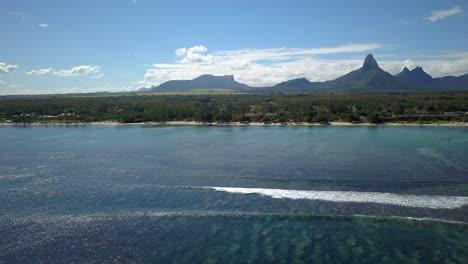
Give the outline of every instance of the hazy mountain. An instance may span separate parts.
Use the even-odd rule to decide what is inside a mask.
[[[457,77],[453,76],[449,76],[438,78],[433,78],[428,74],[424,71],[422,67],[418,66],[411,71],[405,67],[402,72],[395,76],[400,86],[401,86],[411,91],[419,90],[417,91],[455,91],[468,90],[468,74]]]
[[[423,70],[423,68],[419,66],[417,66],[417,67],[410,71],[407,67],[404,68],[402,72],[395,76],[398,80],[405,82],[426,83],[433,83],[433,78]]]
[[[403,87],[410,90],[435,90],[435,80],[428,74],[424,71],[422,67],[419,66],[410,71],[406,66],[402,72],[396,75],[395,77],[400,87]]]
[[[140,91],[151,92],[174,91],[185,91],[195,89],[227,89],[240,90],[250,88],[246,85],[235,81],[233,75],[218,76],[208,75],[202,75],[192,80],[174,80],[168,81],[157,86],[153,86],[148,89],[142,88],[146,90],[139,89]]]
[[[452,76],[447,76],[439,78],[434,79],[435,83],[435,86],[437,90],[446,91],[468,91],[468,74],[466,74],[458,77]]]
[[[362,67],[345,75],[333,80],[324,82],[311,82],[304,78],[289,80],[268,88],[264,88],[256,91],[269,92],[282,92],[286,93],[290,92],[301,93],[359,93],[404,92],[431,91],[459,91],[463,90],[468,91],[468,74],[457,77],[450,76],[439,78],[433,78],[428,74],[419,66],[411,70],[405,67],[402,72],[395,76],[381,69],[371,53],[365,59]]]
[[[174,80],[166,82],[158,86],[153,86],[150,88],[142,88],[139,92],[178,91],[183,91],[195,89],[214,89],[226,88],[230,89],[256,93],[377,93],[400,92],[435,91],[468,91],[468,74],[457,77],[452,76],[448,76],[440,78],[433,78],[428,74],[419,66],[411,70],[405,67],[400,73],[395,76],[381,69],[371,53],[365,59],[362,67],[331,81],[321,82],[311,82],[305,78],[294,79],[279,83],[271,87],[267,87],[253,88],[241,83],[235,81],[232,75],[221,76],[203,75],[192,80]]]
[[[279,83],[273,87],[288,88],[299,88],[297,87],[306,88],[310,88],[312,83],[305,78],[297,78],[299,79],[294,79]]]
[[[294,79],[279,83],[271,87],[254,88],[251,90],[255,92],[282,93],[306,93],[315,92],[320,89],[322,83],[318,82],[311,82],[304,78],[297,78],[299,79]]]

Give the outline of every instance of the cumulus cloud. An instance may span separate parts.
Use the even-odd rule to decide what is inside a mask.
[[[0,63],[0,74],[10,73],[15,71],[18,67],[18,65],[9,65],[5,63],[1,62]]]
[[[365,53],[382,48],[380,44],[370,43],[372,44],[353,44],[335,47],[299,49],[289,48],[263,49],[248,49],[221,51],[217,51],[207,54],[208,49],[203,46],[195,46],[191,48],[182,48],[175,51],[178,58],[175,62],[163,64],[153,64],[152,68],[148,69],[139,85],[147,87],[171,80],[177,80],[192,79],[203,74],[224,75],[233,74],[237,80],[252,86],[268,86],[291,79],[304,77],[312,81],[325,81],[334,79],[362,66]],[[434,77],[439,77],[449,75],[460,75],[468,72],[468,52],[460,52],[458,53],[445,53],[433,58],[390,60],[384,55],[376,57],[381,67],[392,74],[398,74],[406,65],[410,68],[420,65],[430,74]],[[338,53],[351,53],[353,57],[346,59],[328,59],[318,55],[333,54]],[[192,59],[198,56],[204,56],[202,60]],[[355,53],[360,53],[357,57]]]
[[[431,16],[425,17],[424,19],[432,23],[432,22],[436,22],[438,21],[454,15],[463,13],[462,7],[458,6],[451,7],[453,8],[442,10],[436,10],[432,11]]]
[[[81,66],[77,66],[70,69],[62,70],[64,69],[58,71],[51,68],[34,70],[28,72],[25,74],[32,75],[47,75],[64,77],[77,76],[83,75],[94,74],[99,73],[101,69],[99,66],[85,65]]]
[[[184,48],[176,49],[175,53],[177,57],[181,57],[183,58],[179,61],[182,63],[191,63],[208,64],[213,62],[212,57],[209,55],[204,55],[204,53],[209,49],[201,45],[197,45],[199,46],[194,46],[190,48]]]
[[[47,28],[48,26],[48,24],[44,24],[42,23],[37,25],[42,28]]]

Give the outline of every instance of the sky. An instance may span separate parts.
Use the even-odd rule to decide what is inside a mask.
[[[311,1],[239,0],[234,1],[206,0],[190,1],[122,0],[0,0],[0,95],[118,91],[130,91],[175,79],[192,79],[202,74],[231,75],[238,81],[253,86],[267,86],[291,79],[304,77],[312,81],[324,81],[336,78],[360,67],[366,54],[372,53],[382,68],[396,75],[405,66],[411,69],[419,65],[434,77],[450,75],[458,76],[468,73],[468,5],[467,1],[437,0],[362,0],[358,1],[344,0]]]

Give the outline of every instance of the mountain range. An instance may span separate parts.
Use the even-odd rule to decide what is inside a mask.
[[[279,83],[271,87],[250,87],[244,84],[237,82],[232,75],[219,76],[207,75],[203,75],[191,80],[173,80],[165,82],[158,86],[153,86],[149,88],[142,88],[138,92],[154,92],[185,91],[195,89],[231,89],[237,91],[259,93],[380,93],[403,92],[421,92],[444,91],[468,91],[468,74],[457,77],[453,76],[449,76],[438,78],[433,78],[428,74],[419,66],[411,70],[405,67],[400,73],[395,76],[381,69],[371,53],[365,59],[362,67],[331,81],[319,82],[311,82],[304,78],[294,79]]]

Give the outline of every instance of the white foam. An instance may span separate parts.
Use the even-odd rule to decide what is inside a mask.
[[[412,207],[438,209],[450,209],[459,208],[465,205],[468,205],[468,197],[460,196],[442,196],[420,195],[400,194],[392,193],[370,192],[338,191],[323,191],[301,190],[275,189],[253,188],[218,187],[207,187],[218,191],[243,194],[257,194],[279,199],[293,199],[320,200],[324,201],[341,202],[368,203],[372,203]]]

